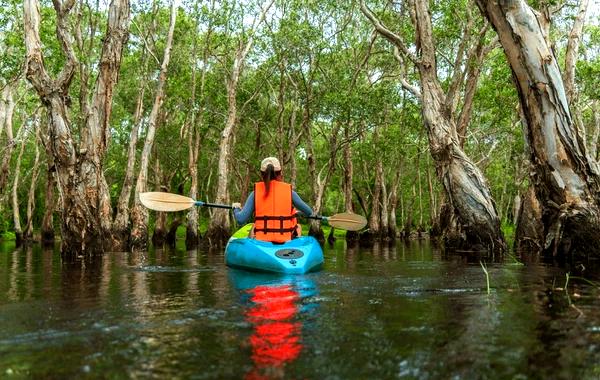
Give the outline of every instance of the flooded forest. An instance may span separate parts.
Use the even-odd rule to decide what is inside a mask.
[[[172,0],[0,0],[0,378],[390,379],[598,379],[600,375],[600,158],[600,0],[346,0]],[[264,161],[269,172],[280,166],[283,181],[275,185],[292,205],[249,201],[256,220],[265,222],[248,239],[238,207],[256,194],[269,194],[269,181],[260,178]],[[312,208],[314,214],[301,219],[303,236],[297,236],[296,212]],[[309,205],[297,206],[296,195]]]
[[[373,242],[425,238],[448,250],[542,253],[549,256],[598,256],[600,247],[595,240],[600,232],[600,172],[597,159],[600,124],[597,78],[600,68],[600,33],[597,4],[588,0],[548,2],[428,1],[274,1],[254,2],[188,1],[176,2],[115,0],[111,1],[4,1],[1,8],[0,115],[0,236],[20,244],[60,242],[63,255],[140,251],[180,240],[191,250],[200,244],[220,245],[236,228],[228,210],[196,209],[172,214],[149,212],[139,201],[140,192],[164,191],[222,204],[244,201],[259,177],[259,160],[271,155],[281,159],[284,177],[320,216],[349,211],[366,216],[369,224],[362,232],[346,234],[347,241]],[[305,231],[326,240],[321,222],[312,220]]]

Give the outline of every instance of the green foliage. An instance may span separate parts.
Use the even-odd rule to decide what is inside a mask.
[[[321,179],[332,156],[336,167],[326,187],[321,212],[326,215],[344,211],[342,148],[349,146],[353,152],[355,211],[368,215],[372,208],[376,162],[382,161],[388,198],[397,187],[396,219],[400,225],[412,214],[413,222],[429,226],[432,209],[440,204],[441,189],[428,148],[428,136],[423,126],[420,101],[400,85],[401,76],[418,88],[419,80],[415,67],[406,60],[404,68],[393,58],[391,45],[381,37],[372,40],[373,27],[363,16],[356,1],[276,1],[263,24],[252,30],[252,20],[260,14],[256,2],[219,1],[212,10],[210,2],[185,1],[179,7],[165,96],[162,104],[149,177],[149,187],[187,194],[190,188],[188,133],[197,128],[201,137],[198,167],[200,199],[210,201],[215,198],[221,132],[228,114],[226,85],[239,43],[254,37],[255,44],[249,52],[237,90],[237,120],[230,164],[229,198],[238,201],[258,178],[257,165],[264,156],[283,153],[289,165],[292,157],[297,164],[296,191],[307,201],[313,194],[313,183],[308,171],[308,160],[313,158]],[[502,219],[505,235],[512,236],[512,201],[528,184],[524,139],[517,109],[518,99],[512,81],[512,74],[501,49],[493,49],[482,65],[465,144],[467,155],[483,169]],[[129,41],[123,55],[110,123],[111,141],[103,164],[113,203],[121,191],[138,92],[144,90],[142,124],[137,154],[142,150],[148,116],[154,101],[158,73],[163,56],[169,20],[169,5],[163,2],[133,2]],[[483,20],[470,2],[461,0],[430,3],[439,77],[447,90],[454,74],[454,63],[463,34],[467,31],[467,50],[476,42]],[[0,9],[0,46],[3,52],[0,68],[2,83],[22,73],[24,55],[21,2],[1,0]],[[89,88],[93,88],[107,15],[104,8],[81,7],[82,43],[75,48],[84,70],[89,70]],[[596,83],[600,72],[600,28],[587,24],[576,75],[583,104],[600,97]],[[366,3],[390,29],[403,38],[408,48],[419,53],[407,2],[391,3],[373,0]],[[64,64],[64,57],[56,37],[56,14],[50,2],[42,2],[41,36],[44,50],[44,61],[51,76],[56,76]],[[21,75],[14,124],[15,132],[40,104]],[[22,164],[21,183],[18,192],[22,216],[25,211],[35,144],[29,135]],[[566,32],[571,24],[574,7],[565,7],[551,29],[559,59],[564,56]],[[70,87],[71,104],[69,112],[77,141],[83,116],[79,104],[82,76],[78,71]],[[46,158],[42,151],[42,171],[36,193],[35,224],[39,225],[44,209]],[[0,233],[12,230],[12,213],[5,195],[0,213]],[[593,124],[594,109],[582,107],[581,113],[586,127]],[[309,144],[305,122],[309,126],[315,156],[308,158]],[[210,213],[201,209],[201,231],[205,231]],[[76,27],[76,12],[72,13],[69,25]],[[491,41],[495,33],[490,29],[484,39]],[[291,166],[285,166],[284,175],[291,176]],[[191,89],[194,70],[196,74],[196,88]],[[0,136],[1,147],[6,145],[5,133]],[[358,202],[359,195],[367,209],[363,211]],[[463,98],[459,96],[458,111],[463,108]],[[161,176],[154,171],[159,160]],[[92,37],[88,33],[93,25],[96,31]],[[200,85],[203,70],[205,85]],[[429,194],[429,176],[433,194]],[[464,61],[458,69],[466,69]]]
[[[6,80],[17,78],[24,63],[25,50],[22,33],[22,2],[10,0],[2,0],[0,3],[0,19],[0,50],[2,53],[0,61],[0,77],[2,80],[0,84],[4,84]]]
[[[0,240],[3,241],[14,241],[16,238],[15,233],[11,231],[5,231],[1,233],[0,234]]]
[[[501,229],[506,241],[507,247],[513,247],[514,245],[515,233],[516,226],[515,225],[508,222],[504,221],[501,226]]]

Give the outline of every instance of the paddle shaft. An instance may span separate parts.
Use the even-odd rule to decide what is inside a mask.
[[[195,204],[197,206],[209,207],[213,208],[232,209],[233,209],[233,207],[229,205],[219,204],[210,203],[206,203],[201,201],[196,201]]]
[[[227,209],[233,209],[233,207],[229,205],[210,203],[208,203],[200,201],[195,201],[195,205],[198,206]],[[323,220],[324,217],[319,215],[313,216],[307,216],[301,213],[297,213],[296,216],[301,217],[318,220]]]
[[[296,216],[301,217],[307,218],[308,219],[323,220],[324,218],[323,216],[317,215],[311,216],[307,216],[301,213],[297,213]]]
[[[233,207],[228,205],[211,203],[207,203],[200,201],[196,201],[194,205],[199,206],[226,209],[233,209]],[[298,217],[302,217],[310,219],[318,220],[322,220],[327,217],[318,215],[308,216],[301,213],[297,213],[296,216]],[[352,222],[353,220],[340,219],[336,219],[336,220],[341,221],[345,221]]]
[[[213,208],[232,209],[233,209],[233,207],[228,205],[221,204],[207,203],[200,201],[196,201],[195,204],[197,206],[209,207]],[[319,215],[313,216],[307,216],[301,213],[297,213],[296,216],[300,217],[304,217],[310,219],[321,220],[325,217]]]
[[[213,208],[232,209],[233,209],[233,207],[229,205],[211,203],[207,203],[200,201],[196,201],[195,204],[197,206],[209,207]],[[297,213],[296,216],[300,217],[304,217],[309,219],[322,220],[325,218],[322,216],[317,215],[313,216],[307,216],[301,213]]]

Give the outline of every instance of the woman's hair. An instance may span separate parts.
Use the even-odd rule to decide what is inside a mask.
[[[279,176],[281,175],[281,171],[275,171],[274,167],[272,164],[268,164],[268,165],[265,171],[261,171],[261,173],[262,181],[265,183],[266,195],[268,195],[270,190],[270,184],[271,180],[275,179]]]

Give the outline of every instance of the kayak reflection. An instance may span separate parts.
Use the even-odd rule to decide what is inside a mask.
[[[246,375],[245,379],[263,379],[284,377],[284,369],[286,365],[296,360],[302,352],[303,346],[301,337],[303,326],[300,315],[314,309],[315,305],[302,301],[317,294],[316,287],[313,281],[302,275],[284,275],[261,273],[255,273],[232,269],[229,274],[236,289],[240,291],[245,308],[244,315],[247,321],[252,325],[253,331],[248,340],[249,345],[252,351],[251,356],[254,366]]]

